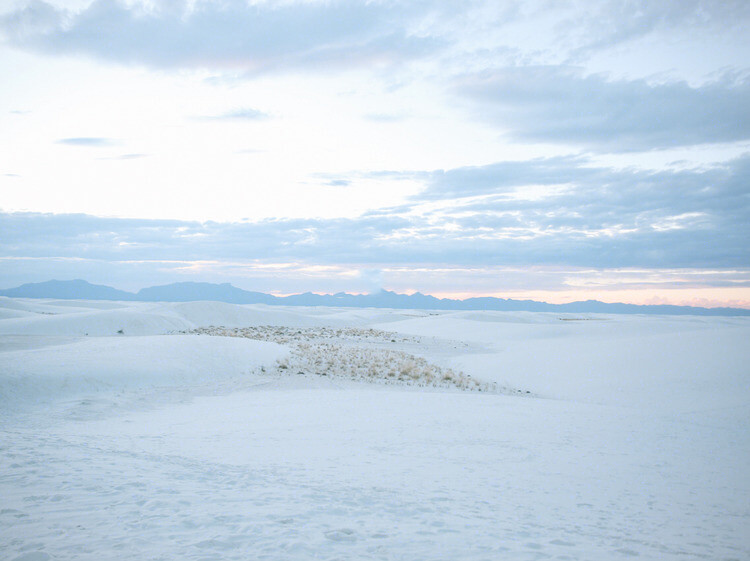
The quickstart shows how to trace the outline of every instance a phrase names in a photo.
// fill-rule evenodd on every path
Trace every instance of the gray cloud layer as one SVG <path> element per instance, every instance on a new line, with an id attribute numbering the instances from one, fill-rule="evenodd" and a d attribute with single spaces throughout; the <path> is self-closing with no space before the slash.
<path id="1" fill-rule="evenodd" d="M 105 147 L 114 145 L 117 143 L 112 139 L 100 137 L 74 137 L 70 138 L 64 138 L 57 141 L 58 144 L 62 144 L 70 146 L 93 147 Z"/>
<path id="2" fill-rule="evenodd" d="M 646 0 L 631 0 L 627 2 L 620 0 L 606 0 L 586 4 L 585 13 L 576 13 L 574 17 L 564 19 L 557 28 L 569 35 L 571 29 L 578 29 L 580 45 L 573 51 L 573 57 L 584 55 L 594 51 L 615 46 L 661 31 L 669 31 L 678 28 L 693 30 L 705 30 L 715 34 L 730 30 L 743 30 L 750 15 L 750 4 L 743 0 L 727 0 L 720 2 L 709 0 L 661 0 L 657 2 Z"/>
<path id="3" fill-rule="evenodd" d="M 533 55 L 545 49 L 570 57 L 608 48 L 654 33 L 680 29 L 715 33 L 742 30 L 750 18 L 748 3 L 742 0 L 663 0 L 656 2 L 645 0 L 606 0 L 581 4 L 508 0 L 474 0 L 456 3 L 449 0 L 413 0 L 407 3 L 388 0 L 354 0 L 265 2 L 252 4 L 242 0 L 151 0 L 146 2 L 115 0 L 96 0 L 82 11 L 60 11 L 44 0 L 30 0 L 0 19 L 0 27 L 15 44 L 55 53 L 84 53 L 110 60 L 142 63 L 161 67 L 190 66 L 236 66 L 256 69 L 315 63 L 351 65 L 379 59 L 403 59 L 432 52 L 454 42 L 466 42 L 461 33 L 481 36 L 510 24 L 555 21 L 544 33 L 551 33 L 552 47 L 506 44 L 500 48 L 519 49 Z"/>
<path id="4" fill-rule="evenodd" d="M 270 115 L 262 111 L 252 108 L 245 108 L 241 109 L 238 109 L 226 112 L 219 115 L 204 117 L 211 120 L 226 120 L 249 121 L 262 121 L 270 118 Z"/>
<path id="5" fill-rule="evenodd" d="M 410 32 L 410 25 L 437 3 L 346 2 L 262 4 L 253 5 L 243 2 L 153 2 L 150 8 L 106 0 L 96 0 L 85 10 L 75 13 L 57 10 L 45 2 L 36 0 L 0 19 L 0 25 L 15 44 L 45 52 L 90 54 L 99 58 L 128 63 L 143 63 L 160 67 L 237 67 L 252 74 L 286 67 L 351 65 L 384 60 L 399 60 L 417 55 L 436 45 L 434 40 Z"/>
<path id="6" fill-rule="evenodd" d="M 269 220 L 252 223 L 226 223 L 117 219 L 88 216 L 14 213 L 0 215 L 3 255 L 18 257 L 75 257 L 116 260 L 160 259 L 167 260 L 267 260 L 364 266 L 374 263 L 443 264 L 447 266 L 553 265 L 589 267 L 700 268 L 748 267 L 750 263 L 750 198 L 747 186 L 750 175 L 750 155 L 719 167 L 703 170 L 653 172 L 587 167 L 585 160 L 559 158 L 417 174 L 427 187 L 409 206 L 372 212 L 354 219 Z M 527 196 L 527 186 L 534 184 L 551 188 L 540 195 Z"/>
<path id="7" fill-rule="evenodd" d="M 568 143 L 599 151 L 647 150 L 705 143 L 730 142 L 750 139 L 750 78 L 725 77 L 721 80 L 696 87 L 681 82 L 652 85 L 643 80 L 627 81 L 610 81 L 600 75 L 583 77 L 571 70 L 558 67 L 520 67 L 499 69 L 462 77 L 456 84 L 455 91 L 476 103 L 477 117 L 494 122 L 514 139 L 529 142 Z"/>

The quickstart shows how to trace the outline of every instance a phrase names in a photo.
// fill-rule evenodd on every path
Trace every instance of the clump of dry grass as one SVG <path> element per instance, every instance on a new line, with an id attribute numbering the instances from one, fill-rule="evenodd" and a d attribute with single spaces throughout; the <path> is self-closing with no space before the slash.
<path id="1" fill-rule="evenodd" d="M 281 374 L 318 375 L 375 383 L 454 388 L 470 391 L 501 391 L 496 384 L 480 382 L 465 374 L 432 363 L 423 358 L 401 351 L 382 347 L 390 343 L 417 342 L 416 338 L 370 329 L 342 328 L 295 328 L 272 326 L 258 326 L 242 328 L 230 328 L 210 326 L 188 331 L 184 333 L 231 337 L 240 337 L 273 342 L 289 346 L 291 351 L 289 356 L 277 362 L 276 369 Z"/>

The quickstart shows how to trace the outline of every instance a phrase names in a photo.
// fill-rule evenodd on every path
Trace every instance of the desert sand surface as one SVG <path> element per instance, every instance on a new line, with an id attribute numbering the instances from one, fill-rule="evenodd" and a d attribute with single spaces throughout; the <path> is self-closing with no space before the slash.
<path id="1" fill-rule="evenodd" d="M 219 303 L 124 303 L 0 298 L 0 557 L 9 561 L 191 559 L 283 560 L 306 559 L 459 560 L 750 559 L 750 318 L 593 315 L 239 306 Z"/>

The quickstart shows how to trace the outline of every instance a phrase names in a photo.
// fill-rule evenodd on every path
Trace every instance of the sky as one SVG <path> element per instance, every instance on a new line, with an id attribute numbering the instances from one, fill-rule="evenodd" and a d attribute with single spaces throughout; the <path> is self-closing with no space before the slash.
<path id="1" fill-rule="evenodd" d="M 563 302 L 584 300 L 750 307 L 750 37 L 750 2 L 685 0 L 638 1 L 260 0 L 0 0 L 0 259 L 0 288 L 53 279 L 79 278 L 128 290 L 180 281 L 230 282 L 241 288 L 277 294 L 394 291 L 460 298 L 481 295 Z"/>

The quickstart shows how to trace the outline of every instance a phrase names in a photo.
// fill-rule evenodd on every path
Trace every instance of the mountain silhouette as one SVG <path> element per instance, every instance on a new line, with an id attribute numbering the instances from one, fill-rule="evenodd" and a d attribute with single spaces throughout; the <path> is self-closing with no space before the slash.
<path id="1" fill-rule="evenodd" d="M 180 302 L 205 300 L 212 301 L 218 301 L 235 304 L 274 303 L 275 297 L 263 293 L 246 291 L 233 286 L 228 283 L 217 284 L 201 282 L 182 282 L 152 287 L 142 289 L 134 296 L 137 301 L 157 301 Z"/>
<path id="2" fill-rule="evenodd" d="M 70 299 L 105 300 L 130 301 L 134 300 L 134 294 L 103 285 L 96 285 L 80 279 L 63 281 L 53 280 L 37 283 L 28 283 L 15 288 L 0 290 L 0 296 L 31 298 Z"/>
<path id="3" fill-rule="evenodd" d="M 32 298 L 164 302 L 215 301 L 237 304 L 259 304 L 301 306 L 358 307 L 406 309 L 461 310 L 526 311 L 573 313 L 645 314 L 732 316 L 750 316 L 750 310 L 738 308 L 708 308 L 667 305 L 641 305 L 618 303 L 607 303 L 591 300 L 560 304 L 553 304 L 530 300 L 517 300 L 489 297 L 476 297 L 463 300 L 443 299 L 419 293 L 409 295 L 383 290 L 370 294 L 357 294 L 341 293 L 320 295 L 309 292 L 282 297 L 240 289 L 228 283 L 183 282 L 144 288 L 135 293 L 127 292 L 103 285 L 91 284 L 84 280 L 77 279 L 64 281 L 54 280 L 38 283 L 29 283 L 13 288 L 0 290 L 0 296 Z"/>

